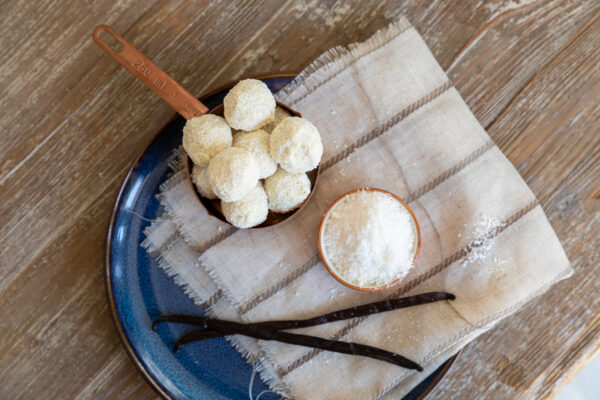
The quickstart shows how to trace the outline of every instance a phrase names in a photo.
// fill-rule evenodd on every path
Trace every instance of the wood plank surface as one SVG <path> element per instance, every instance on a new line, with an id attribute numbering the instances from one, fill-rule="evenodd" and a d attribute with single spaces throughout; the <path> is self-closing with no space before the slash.
<path id="1" fill-rule="evenodd" d="M 446 398 L 463 398 L 464 390 L 452 379 L 463 380 L 470 398 L 484 398 L 491 394 L 496 398 L 544 398 L 556 393 L 600 350 L 600 254 L 599 250 L 600 220 L 600 130 L 600 13 L 596 13 L 560 51 L 556 57 L 537 73 L 489 128 L 488 132 L 518 169 L 538 197 L 561 241 L 575 270 L 573 277 L 556 285 L 551 291 L 473 343 L 438 390 Z M 498 343 L 504 344 L 499 352 Z"/>
<path id="2" fill-rule="evenodd" d="M 90 35 L 94 25 L 108 23 L 191 91 L 198 94 L 239 76 L 276 70 L 301 69 L 329 48 L 364 40 L 403 13 L 414 24 L 475 114 L 537 194 L 575 269 L 575 275 L 471 344 L 431 398 L 551 398 L 600 348 L 600 190 L 600 2 L 580 0 L 515 2 L 508 0 L 480 1 L 382 2 L 378 1 L 304 2 L 264 1 L 198 2 L 156 0 L 99 1 L 5 1 L 0 4 L 0 143 L 0 399 L 61 398 L 153 398 L 157 397 L 128 359 L 110 319 L 103 287 L 103 242 L 114 197 L 133 158 L 151 140 L 150 134 L 172 116 L 172 110 L 94 45 Z"/>

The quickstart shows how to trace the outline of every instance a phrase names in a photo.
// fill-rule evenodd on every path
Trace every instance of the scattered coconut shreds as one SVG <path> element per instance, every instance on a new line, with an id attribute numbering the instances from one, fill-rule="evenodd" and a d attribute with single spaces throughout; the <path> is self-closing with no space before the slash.
<path id="1" fill-rule="evenodd" d="M 479 263 L 487 261 L 491 250 L 495 243 L 495 239 L 496 231 L 505 227 L 507 225 L 498 218 L 484 215 L 475 227 L 471 235 L 474 238 L 467 248 L 467 253 L 461 262 L 462 267 L 466 267 L 474 263 Z M 492 260 L 495 264 L 500 265 L 506 264 L 507 260 L 502 260 L 494 256 Z"/>

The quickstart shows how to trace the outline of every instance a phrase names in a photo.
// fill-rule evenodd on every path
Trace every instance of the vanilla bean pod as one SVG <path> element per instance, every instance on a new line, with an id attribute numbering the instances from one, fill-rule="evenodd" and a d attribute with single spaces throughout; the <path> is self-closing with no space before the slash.
<path id="1" fill-rule="evenodd" d="M 384 361 L 410 369 L 422 370 L 420 365 L 398 354 L 370 346 L 349 342 L 338 341 L 306 335 L 283 332 L 281 330 L 303 328 L 348 319 L 362 317 L 388 311 L 445 300 L 454 300 L 455 296 L 449 293 L 441 292 L 432 292 L 402 298 L 386 300 L 357 306 L 302 320 L 291 320 L 269 321 L 246 324 L 209 318 L 200 316 L 170 315 L 160 317 L 153 322 L 153 330 L 158 323 L 166 322 L 181 323 L 195 326 L 201 328 L 183 336 L 176 342 L 174 351 L 178 351 L 180 346 L 196 341 L 227 335 L 238 334 L 264 340 L 271 340 L 317 348 L 340 353 L 364 356 Z"/>
<path id="2" fill-rule="evenodd" d="M 355 343 L 332 340 L 313 336 L 292 333 L 275 330 L 267 330 L 260 327 L 228 321 L 224 321 L 212 319 L 206 319 L 201 327 L 211 330 L 220 330 L 229 334 L 240 334 L 258 339 L 278 341 L 285 343 L 311 347 L 344 354 L 363 356 L 383 361 L 409 369 L 421 371 L 424 370 L 419 364 L 409 359 L 398 354 L 374 347 Z M 198 340 L 195 335 L 198 332 L 203 335 L 204 331 L 200 330 L 184 336 L 175 344 L 174 351 L 177 352 L 182 345 Z"/>
<path id="3" fill-rule="evenodd" d="M 280 330 L 302 328 L 309 327 L 331 322 L 366 316 L 388 311 L 420 305 L 445 300 L 455 300 L 455 295 L 443 292 L 431 292 L 402 298 L 392 299 L 371 303 L 336 311 L 312 318 L 301 320 L 289 320 L 269 321 L 245 324 L 246 325 L 269 330 Z M 170 322 L 195 325 L 200 327 L 204 320 L 211 319 L 206 317 L 179 315 L 169 315 L 157 318 L 153 324 L 153 330 L 159 322 Z M 226 335 L 226 332 L 219 335 L 216 331 L 212 334 L 206 332 L 206 339 L 213 337 Z"/>

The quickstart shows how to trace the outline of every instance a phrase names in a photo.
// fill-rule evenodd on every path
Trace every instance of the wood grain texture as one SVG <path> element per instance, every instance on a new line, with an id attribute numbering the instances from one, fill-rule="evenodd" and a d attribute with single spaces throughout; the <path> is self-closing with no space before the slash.
<path id="1" fill-rule="evenodd" d="M 489 133 L 519 170 L 538 197 L 565 249 L 575 270 L 573 276 L 469 346 L 451 373 L 437 390 L 445 398 L 464 398 L 462 386 L 468 385 L 470 398 L 484 398 L 493 394 L 493 398 L 546 398 L 555 393 L 600 350 L 600 255 L 598 251 L 600 230 L 600 199 L 593 196 L 600 184 L 600 52 L 600 13 L 596 13 L 559 52 L 555 58 L 537 73 L 489 128 Z M 497 343 L 503 344 L 500 352 Z"/>
<path id="2" fill-rule="evenodd" d="M 285 69 L 302 69 L 327 48 L 364 40 L 403 13 L 414 24 L 482 124 L 523 175 L 540 200 L 576 271 L 575 275 L 470 345 L 432 398 L 549 398 L 600 349 L 600 283 L 599 277 L 600 217 L 600 71 L 600 3 L 582 0 L 513 2 L 509 0 L 405 2 L 353 1 L 333 2 L 237 1 L 233 2 L 139 1 L 6 1 L 0 3 L 0 128 L 0 314 L 0 398 L 157 398 L 127 358 L 110 319 L 103 288 L 103 241 L 112 204 L 124 175 L 135 155 L 151 140 L 149 134 L 171 117 L 171 109 L 92 44 L 90 34 L 94 26 L 104 23 L 112 26 L 186 88 L 197 94 L 243 75 Z"/>

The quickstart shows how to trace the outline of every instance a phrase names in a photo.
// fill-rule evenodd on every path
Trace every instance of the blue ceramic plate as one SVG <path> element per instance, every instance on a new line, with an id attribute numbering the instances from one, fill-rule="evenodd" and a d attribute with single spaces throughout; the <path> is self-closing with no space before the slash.
<path id="1" fill-rule="evenodd" d="M 174 324 L 163 324 L 157 334 L 151 330 L 151 321 L 163 314 L 195 314 L 202 313 L 183 292 L 158 266 L 140 245 L 144 239 L 143 231 L 160 213 L 159 204 L 155 197 L 169 173 L 167 159 L 181 142 L 182 130 L 185 120 L 181 117 L 176 117 L 158 132 L 152 143 L 142 153 L 130 170 L 122 186 L 115 204 L 106 241 L 105 279 L 108 301 L 116 327 L 129 356 L 146 379 L 158 393 L 169 399 L 256 399 L 261 392 L 268 391 L 268 387 L 253 372 L 253 368 L 222 338 L 208 340 L 185 346 L 176 356 L 171 350 L 172 345 L 188 328 Z M 448 370 L 458 356 L 454 356 L 413 390 L 405 399 L 421 399 L 430 392 Z M 274 93 L 289 82 L 296 74 L 280 73 L 260 77 Z M 200 98 L 211 109 L 221 103 L 224 96 L 233 83 Z M 268 392 L 261 395 L 262 400 L 279 399 L 274 393 Z"/>

